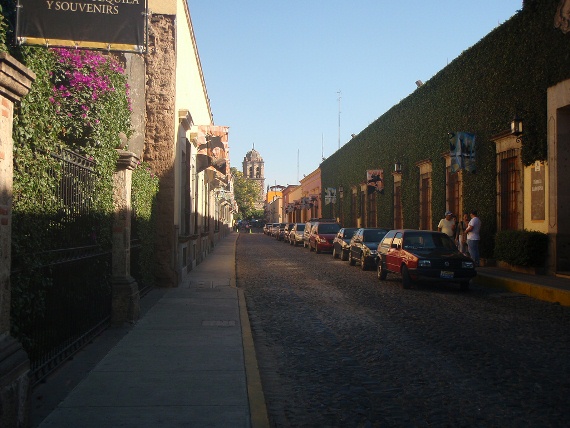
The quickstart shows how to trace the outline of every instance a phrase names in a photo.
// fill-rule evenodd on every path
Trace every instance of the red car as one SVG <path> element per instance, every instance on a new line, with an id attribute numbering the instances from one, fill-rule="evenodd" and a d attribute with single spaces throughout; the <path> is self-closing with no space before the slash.
<path id="1" fill-rule="evenodd" d="M 468 290 L 470 281 L 476 274 L 473 260 L 460 252 L 451 238 L 444 233 L 424 230 L 409 230 L 391 230 L 383 238 L 378 248 L 377 272 L 379 280 L 384 280 L 389 272 L 402 275 L 402 288 L 409 288 L 413 282 L 421 280 L 445 282 L 458 282 L 463 290 Z"/>
<path id="2" fill-rule="evenodd" d="M 309 250 L 311 251 L 314 249 L 317 254 L 323 251 L 333 251 L 333 240 L 341 228 L 341 225 L 337 223 L 317 222 L 312 227 L 309 238 Z"/>

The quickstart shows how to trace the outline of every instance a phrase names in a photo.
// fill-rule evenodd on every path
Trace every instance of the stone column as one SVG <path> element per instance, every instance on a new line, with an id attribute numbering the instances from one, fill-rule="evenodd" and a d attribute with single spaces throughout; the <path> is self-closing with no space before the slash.
<path id="1" fill-rule="evenodd" d="M 131 194 L 132 172 L 136 167 L 138 159 L 133 153 L 118 149 L 119 155 L 119 160 L 117 164 L 117 170 L 114 175 L 114 203 L 115 209 L 112 241 L 112 308 L 111 323 L 115 326 L 119 326 L 126 322 L 135 322 L 139 319 L 140 307 L 140 297 L 136 281 L 130 274 L 131 213 Z"/>
<path id="2" fill-rule="evenodd" d="M 29 417 L 31 390 L 29 378 L 29 372 L 30 366 L 29 359 L 20 342 L 10 335 L 10 326 L 11 288 L 10 281 L 11 259 L 11 229 L 13 174 L 13 143 L 12 136 L 14 103 L 19 102 L 22 97 L 27 94 L 35 78 L 35 74 L 3 51 L 0 55 L 0 427 L 25 427 L 29 425 Z"/>

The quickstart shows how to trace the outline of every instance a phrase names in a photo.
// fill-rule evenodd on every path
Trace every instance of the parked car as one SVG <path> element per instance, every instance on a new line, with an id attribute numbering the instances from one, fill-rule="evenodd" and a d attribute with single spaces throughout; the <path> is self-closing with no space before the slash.
<path id="1" fill-rule="evenodd" d="M 309 250 L 311 251 L 314 249 L 317 254 L 323 251 L 332 251 L 333 247 L 333 241 L 341 226 L 339 223 L 323 222 L 318 221 L 314 224 L 311 230 L 309 241 Z"/>
<path id="2" fill-rule="evenodd" d="M 333 240 L 333 258 L 339 258 L 343 261 L 347 261 L 349 254 L 349 246 L 351 238 L 358 229 L 359 228 L 341 228 Z"/>
<path id="3" fill-rule="evenodd" d="M 292 223 L 285 223 L 283 227 L 280 227 L 279 236 L 278 234 L 277 240 L 288 241 L 289 233 L 292 227 Z"/>
<path id="4" fill-rule="evenodd" d="M 378 251 L 377 275 L 380 280 L 384 280 L 389 272 L 402 275 L 402 288 L 409 288 L 414 281 L 422 280 L 446 282 L 459 282 L 462 290 L 468 290 L 470 281 L 476 274 L 473 260 L 460 252 L 451 238 L 444 233 L 424 230 L 390 230 L 381 241 Z"/>
<path id="5" fill-rule="evenodd" d="M 279 238 L 280 234 L 284 227 L 285 227 L 286 223 L 275 223 L 275 225 L 272 229 L 272 233 L 271 236 L 279 240 Z"/>
<path id="6" fill-rule="evenodd" d="M 277 223 L 267 223 L 266 226 L 265 231 L 266 229 L 266 235 L 271 236 L 272 236 L 272 232 L 275 226 L 279 224 Z"/>
<path id="7" fill-rule="evenodd" d="M 303 247 L 311 249 L 309 244 L 310 242 L 310 238 L 313 226 L 318 222 L 325 223 L 337 223 L 336 219 L 317 218 L 313 218 L 311 219 L 305 223 L 305 227 L 303 237 Z"/>
<path id="8" fill-rule="evenodd" d="M 303 235 L 305 228 L 305 223 L 294 223 L 289 235 L 289 243 L 294 246 L 296 246 L 303 243 Z"/>
<path id="9" fill-rule="evenodd" d="M 350 241 L 349 246 L 349 263 L 353 266 L 358 262 L 362 270 L 366 270 L 370 267 L 376 267 L 377 251 L 379 244 L 389 230 L 388 228 L 360 228 L 355 232 Z"/>

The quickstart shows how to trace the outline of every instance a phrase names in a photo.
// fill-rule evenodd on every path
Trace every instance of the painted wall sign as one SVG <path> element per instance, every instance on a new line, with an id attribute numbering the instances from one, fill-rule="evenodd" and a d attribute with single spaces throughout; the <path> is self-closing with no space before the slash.
<path id="1" fill-rule="evenodd" d="M 536 161 L 531 172 L 531 220 L 545 220 L 545 179 L 544 166 L 540 161 Z"/>

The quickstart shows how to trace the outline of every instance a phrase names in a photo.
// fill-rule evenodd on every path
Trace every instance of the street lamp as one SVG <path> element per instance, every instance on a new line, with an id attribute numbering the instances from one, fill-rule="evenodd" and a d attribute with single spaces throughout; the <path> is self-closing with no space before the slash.
<path id="1" fill-rule="evenodd" d="M 516 136 L 522 135 L 523 131 L 523 126 L 522 119 L 515 115 L 515 116 L 511 122 L 511 133 Z"/>
<path id="2" fill-rule="evenodd" d="M 394 164 L 394 172 L 398 174 L 402 173 L 401 172 L 401 168 L 402 166 L 399 160 L 396 160 Z"/>

